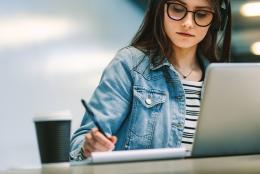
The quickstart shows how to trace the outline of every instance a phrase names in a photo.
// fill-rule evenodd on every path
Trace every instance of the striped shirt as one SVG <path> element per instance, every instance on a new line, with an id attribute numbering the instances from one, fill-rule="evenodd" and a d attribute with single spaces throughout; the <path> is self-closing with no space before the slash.
<path id="1" fill-rule="evenodd" d="M 181 146 L 187 148 L 185 149 L 191 150 L 197 123 L 198 118 L 200 113 L 200 107 L 201 91 L 203 83 L 204 82 L 198 82 L 192 81 L 182 80 L 183 87 L 185 92 L 186 104 L 186 111 L 184 129 L 182 138 L 182 142 Z"/>

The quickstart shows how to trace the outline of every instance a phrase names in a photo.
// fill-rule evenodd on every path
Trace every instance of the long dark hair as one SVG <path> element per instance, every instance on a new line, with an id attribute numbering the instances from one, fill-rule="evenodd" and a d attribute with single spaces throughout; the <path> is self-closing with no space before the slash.
<path id="1" fill-rule="evenodd" d="M 164 5 L 169 0 L 150 0 L 143 22 L 138 31 L 132 40 L 131 45 L 141 50 L 150 56 L 152 64 L 157 65 L 162 63 L 165 57 L 169 58 L 172 55 L 173 51 L 171 42 L 166 33 L 164 29 Z M 230 60 L 231 29 L 231 8 L 229 0 L 209 0 L 214 8 L 215 13 L 213 21 L 206 36 L 199 44 L 198 48 L 203 55 L 208 58 L 210 62 L 229 62 Z"/>

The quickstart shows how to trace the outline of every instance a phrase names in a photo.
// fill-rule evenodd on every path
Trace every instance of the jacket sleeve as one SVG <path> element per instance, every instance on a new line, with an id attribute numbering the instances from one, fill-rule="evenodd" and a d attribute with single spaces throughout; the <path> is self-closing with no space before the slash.
<path id="1" fill-rule="evenodd" d="M 133 80 L 131 64 L 132 56 L 130 51 L 126 48 L 121 50 L 117 53 L 115 57 L 106 68 L 103 72 L 101 79 L 99 84 L 95 90 L 88 104 L 89 107 L 97 121 L 106 133 L 112 135 L 116 134 L 117 131 L 125 119 L 129 112 L 131 106 L 132 98 L 132 92 Z M 82 147 L 84 140 L 85 134 L 89 132 L 95 126 L 88 115 L 91 113 L 85 112 L 80 128 L 76 130 L 72 137 L 71 141 L 71 145 L 70 160 L 80 160 L 85 158 L 82 155 Z"/>

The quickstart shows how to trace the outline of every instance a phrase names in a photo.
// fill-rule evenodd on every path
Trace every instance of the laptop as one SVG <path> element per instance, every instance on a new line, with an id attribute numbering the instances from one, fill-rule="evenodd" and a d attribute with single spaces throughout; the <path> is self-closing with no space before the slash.
<path id="1" fill-rule="evenodd" d="M 190 151 L 184 148 L 172 148 L 150 149 L 124 151 L 106 152 L 94 152 L 87 160 L 80 162 L 89 164 L 118 162 L 141 161 L 151 160 L 184 158 L 197 157 L 209 157 L 218 156 L 239 155 L 260 154 L 260 64 L 254 63 L 213 63 L 208 66 L 205 78 L 205 83 L 201 103 L 201 109 L 193 145 L 192 150 Z"/>
<path id="2" fill-rule="evenodd" d="M 235 155 L 239 155 L 260 154 L 260 63 L 229 63 L 227 64 L 212 64 L 208 67 L 205 79 L 205 87 L 204 94 L 202 94 L 201 109 L 192 151 L 191 156 L 196 157 L 218 156 Z"/>

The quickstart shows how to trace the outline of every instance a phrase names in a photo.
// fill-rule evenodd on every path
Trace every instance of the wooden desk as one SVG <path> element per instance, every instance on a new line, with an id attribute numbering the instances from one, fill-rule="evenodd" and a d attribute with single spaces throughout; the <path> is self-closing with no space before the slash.
<path id="1" fill-rule="evenodd" d="M 204 173 L 214 174 L 218 173 L 225 174 L 250 174 L 255 173 L 260 174 L 260 155 L 255 155 L 251 156 L 224 157 L 212 158 L 191 159 L 169 160 L 159 161 L 139 162 L 125 163 L 115 164 L 95 165 L 73 166 L 65 165 L 63 164 L 50 166 L 46 166 L 40 169 L 22 170 L 11 170 L 3 172 L 0 172 L 0 174 L 206 174 Z"/>

